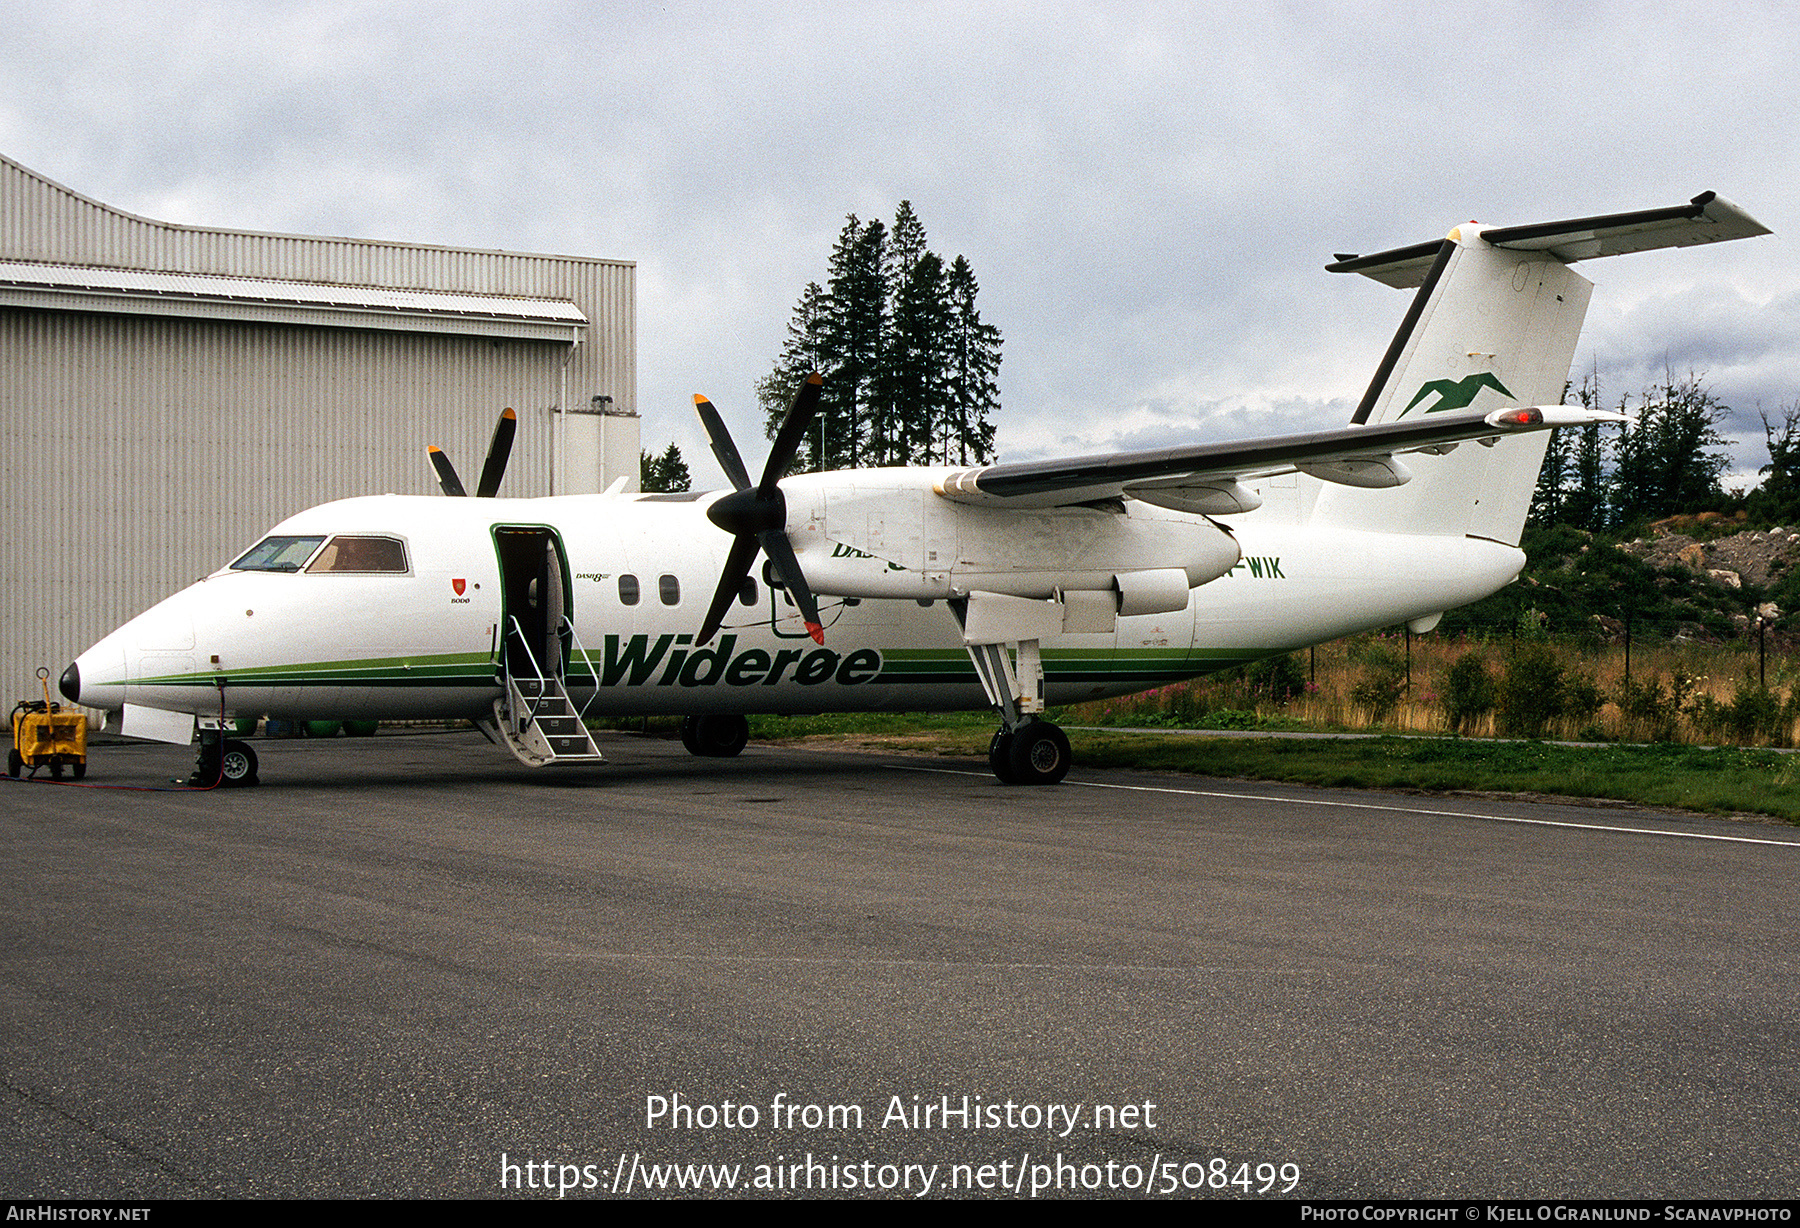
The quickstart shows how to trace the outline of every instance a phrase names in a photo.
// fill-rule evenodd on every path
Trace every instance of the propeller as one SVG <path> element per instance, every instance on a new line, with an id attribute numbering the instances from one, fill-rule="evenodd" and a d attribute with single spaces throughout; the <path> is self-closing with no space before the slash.
<path id="1" fill-rule="evenodd" d="M 704 645 L 721 626 L 725 613 L 741 590 L 759 549 L 769 557 L 775 573 L 797 605 L 813 641 L 823 645 L 823 631 L 818 608 L 786 534 L 786 500 L 778 484 L 817 412 L 822 379 L 816 372 L 804 380 L 769 451 L 760 483 L 752 487 L 745 467 L 716 408 L 704 397 L 695 395 L 695 406 L 714 454 L 735 491 L 711 503 L 706 514 L 713 524 L 734 536 L 732 547 L 696 643 Z"/>
<path id="2" fill-rule="evenodd" d="M 475 492 L 476 497 L 489 498 L 494 497 L 503 478 L 516 430 L 516 415 L 513 409 L 506 408 L 497 423 Z M 437 446 L 433 445 L 428 448 L 429 458 L 444 494 L 453 497 L 466 497 L 467 493 L 447 455 Z"/>

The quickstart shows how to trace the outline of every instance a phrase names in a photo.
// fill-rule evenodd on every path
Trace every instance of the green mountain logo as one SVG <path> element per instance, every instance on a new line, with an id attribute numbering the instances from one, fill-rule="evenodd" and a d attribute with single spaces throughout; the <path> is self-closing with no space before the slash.
<path id="1" fill-rule="evenodd" d="M 1491 372 L 1480 372 L 1456 381 L 1444 379 L 1427 382 L 1419 390 L 1401 413 L 1401 418 L 1428 396 L 1435 393 L 1441 398 L 1422 412 L 1429 413 L 1467 408 L 1483 387 L 1490 387 L 1510 400 L 1516 398 Z"/>

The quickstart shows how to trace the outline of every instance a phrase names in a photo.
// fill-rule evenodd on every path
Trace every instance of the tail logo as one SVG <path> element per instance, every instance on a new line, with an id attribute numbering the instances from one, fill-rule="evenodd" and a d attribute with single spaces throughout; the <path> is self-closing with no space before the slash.
<path id="1" fill-rule="evenodd" d="M 1515 399 L 1513 394 L 1490 372 L 1480 372 L 1456 381 L 1441 379 L 1424 383 L 1401 413 L 1401 418 L 1434 392 L 1440 399 L 1427 407 L 1424 413 L 1461 409 L 1468 407 L 1484 387 L 1489 387 L 1509 399 Z"/>

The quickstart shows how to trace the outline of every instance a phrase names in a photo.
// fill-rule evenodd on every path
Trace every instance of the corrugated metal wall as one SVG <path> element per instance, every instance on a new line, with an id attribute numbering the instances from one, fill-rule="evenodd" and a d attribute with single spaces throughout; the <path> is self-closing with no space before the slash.
<path id="1" fill-rule="evenodd" d="M 598 393 L 635 408 L 634 266 L 623 262 L 412 247 L 397 244 L 194 230 L 131 217 L 80 197 L 0 157 L 0 258 L 570 299 L 590 318 L 588 334 L 572 355 L 566 343 L 0 308 L 0 501 L 0 700 L 35 694 L 34 669 L 49 666 L 53 680 L 72 657 L 119 623 L 235 556 L 277 520 L 308 506 L 353 494 L 436 492 L 424 447 L 439 443 L 472 484 L 500 409 L 513 406 L 521 421 L 504 495 L 550 494 L 555 410 L 564 395 L 577 407 Z"/>

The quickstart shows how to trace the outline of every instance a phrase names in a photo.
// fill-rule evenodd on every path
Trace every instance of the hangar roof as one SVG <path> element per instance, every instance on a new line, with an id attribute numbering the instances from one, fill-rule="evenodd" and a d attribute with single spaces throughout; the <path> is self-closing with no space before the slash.
<path id="1" fill-rule="evenodd" d="M 136 270 L 100 266 L 0 261 L 0 307 L 163 315 L 412 332 L 428 332 L 561 341 L 575 341 L 590 321 L 574 302 L 562 299 L 500 296 L 313 282 Z"/>

